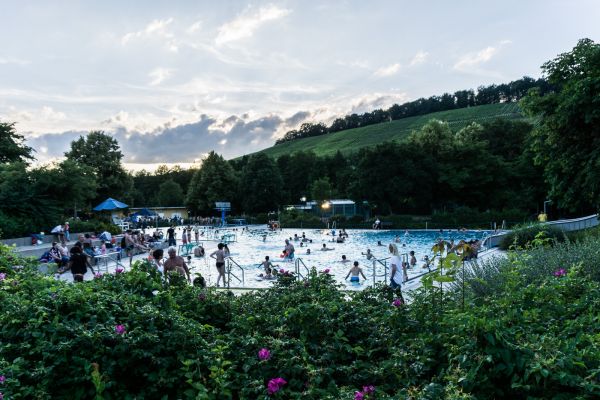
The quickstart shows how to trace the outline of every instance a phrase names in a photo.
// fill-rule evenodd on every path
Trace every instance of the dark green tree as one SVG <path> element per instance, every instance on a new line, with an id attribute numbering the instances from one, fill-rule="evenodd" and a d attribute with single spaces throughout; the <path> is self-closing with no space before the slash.
<path id="1" fill-rule="evenodd" d="M 313 200 L 320 202 L 333 198 L 333 189 L 330 181 L 328 177 L 323 177 L 318 179 L 313 182 L 310 188 L 310 192 Z"/>
<path id="2" fill-rule="evenodd" d="M 186 205 L 193 213 L 206 215 L 214 212 L 215 202 L 220 201 L 229 201 L 234 198 L 237 188 L 238 179 L 231 165 L 219 155 L 211 151 L 202 164 L 201 168 L 196 171 L 189 186 L 186 201 Z"/>
<path id="3" fill-rule="evenodd" d="M 91 167 L 68 159 L 59 163 L 47 166 L 39 167 L 32 171 L 34 190 L 38 193 L 43 194 L 45 200 L 60 209 L 66 214 L 75 215 L 75 210 L 85 208 L 88 203 L 96 196 L 97 184 L 96 177 Z"/>
<path id="4" fill-rule="evenodd" d="M 180 206 L 184 204 L 184 194 L 181 186 L 172 179 L 169 179 L 160 184 L 158 194 L 158 205 L 163 206 Z"/>
<path id="5" fill-rule="evenodd" d="M 539 90 L 532 90 L 522 102 L 522 107 L 531 115 L 540 119 L 533 132 L 533 148 L 536 163 L 544 168 L 544 177 L 549 186 L 549 196 L 558 207 L 573 212 L 588 212 L 596 210 L 600 204 L 600 45 L 589 39 L 583 39 L 569 52 L 561 54 L 543 65 L 542 69 L 548 80 L 555 90 L 542 95 Z"/>
<path id="6" fill-rule="evenodd" d="M 94 172 L 98 185 L 97 193 L 94 199 L 95 202 L 103 201 L 108 197 L 114 197 L 125 201 L 131 199 L 132 179 L 122 166 L 121 161 L 123 156 L 120 150 L 117 140 L 101 131 L 92 131 L 86 136 L 80 136 L 80 138 L 72 142 L 70 151 L 64 153 L 67 159 L 90 167 Z"/>
<path id="7" fill-rule="evenodd" d="M 281 195 L 283 183 L 280 173 L 275 162 L 269 157 L 264 154 L 259 153 L 249 158 L 247 163 L 242 172 L 240 182 L 240 196 L 244 212 L 253 213 L 275 211 L 281 203 L 282 197 Z"/>
<path id="8" fill-rule="evenodd" d="M 10 123 L 0 122 L 0 163 L 20 162 L 26 162 L 34 159 L 33 154 L 33 149 L 30 147 L 23 144 L 25 137 L 17 133 L 15 127 L 15 123 Z"/>

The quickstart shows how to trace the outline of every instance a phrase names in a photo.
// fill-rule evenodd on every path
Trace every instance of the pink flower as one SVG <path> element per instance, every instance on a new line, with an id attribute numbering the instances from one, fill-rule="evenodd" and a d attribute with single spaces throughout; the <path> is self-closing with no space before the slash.
<path id="1" fill-rule="evenodd" d="M 398 298 L 396 298 L 392 303 L 393 306 L 395 307 L 399 307 L 403 305 L 403 303 L 402 299 Z M 371 387 L 370 385 L 369 387 Z"/>
<path id="2" fill-rule="evenodd" d="M 4 273 L 0 273 L 0 281 L 2 281 L 6 279 L 6 274 Z"/>
<path id="3" fill-rule="evenodd" d="M 124 269 L 122 268 L 118 268 L 115 270 L 115 274 L 119 274 L 124 272 Z"/>
<path id="4" fill-rule="evenodd" d="M 263 348 L 259 350 L 258 354 L 258 358 L 263 361 L 270 359 L 271 355 L 269 350 L 265 348 Z"/>
<path id="5" fill-rule="evenodd" d="M 115 326 L 115 332 L 120 335 L 122 335 L 126 333 L 126 329 L 124 325 L 123 325 L 120 324 Z"/>
<path id="6" fill-rule="evenodd" d="M 559 269 L 554 272 L 554 276 L 558 277 L 566 275 L 566 270 L 561 268 L 562 269 Z"/>
<path id="7" fill-rule="evenodd" d="M 94 279 L 100 279 L 102 277 L 102 273 L 99 272 L 94 275 Z"/>
<path id="8" fill-rule="evenodd" d="M 354 400 L 364 400 L 364 393 L 359 391 L 356 391 L 355 393 Z"/>
<path id="9" fill-rule="evenodd" d="M 326 269 L 320 272 L 324 274 L 329 274 L 330 270 L 331 269 Z"/>
<path id="10" fill-rule="evenodd" d="M 287 272 L 283 269 L 280 269 L 279 272 L 280 274 L 284 274 Z"/>
<path id="11" fill-rule="evenodd" d="M 375 387 L 372 385 L 368 385 L 370 386 L 363 386 L 363 393 L 366 394 L 371 394 L 375 392 Z"/>
<path id="12" fill-rule="evenodd" d="M 4 375 L 0 375 L 0 384 L 4 384 L 5 383 L 6 379 Z"/>
<path id="13" fill-rule="evenodd" d="M 0 391 L 0 400 L 3 400 L 4 398 L 2 393 Z"/>
<path id="14" fill-rule="evenodd" d="M 198 298 L 200 301 L 204 301 L 206 299 L 206 295 L 204 293 L 200 293 L 198 296 Z"/>
<path id="15" fill-rule="evenodd" d="M 274 378 L 269 381 L 267 386 L 269 395 L 271 395 L 279 391 L 287 382 L 283 378 L 279 377 L 275 378 Z"/>

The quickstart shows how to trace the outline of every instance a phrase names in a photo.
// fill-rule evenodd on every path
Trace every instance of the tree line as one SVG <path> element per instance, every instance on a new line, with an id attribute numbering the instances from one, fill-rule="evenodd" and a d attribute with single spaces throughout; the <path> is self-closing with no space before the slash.
<path id="1" fill-rule="evenodd" d="M 40 166 L 33 165 L 34 152 L 16 130 L 14 123 L 0 122 L 0 233 L 4 238 L 49 229 L 67 216 L 89 214 L 90 208 L 108 197 L 114 197 L 133 206 L 185 206 L 195 215 L 212 215 L 215 201 L 230 201 L 236 214 L 257 214 L 276 210 L 284 205 L 300 203 L 301 198 L 324 200 L 338 197 L 368 202 L 374 214 L 425 214 L 465 207 L 483 211 L 515 209 L 535 213 L 548 198 L 562 215 L 580 215 L 596 212 L 600 203 L 600 116 L 597 106 L 600 95 L 600 45 L 583 38 L 572 51 L 560 55 L 541 66 L 551 91 L 534 88 L 519 103 L 532 122 L 499 119 L 481 124 L 472 123 L 455 132 L 444 122 L 432 120 L 401 142 L 387 142 L 349 154 L 338 153 L 328 157 L 320 157 L 310 152 L 287 154 L 275 159 L 259 153 L 229 161 L 212 151 L 198 168 L 161 167 L 153 173 L 142 171 L 132 173 L 125 170 L 119 145 L 114 137 L 96 130 L 72 142 L 62 161 Z"/>
<path id="2" fill-rule="evenodd" d="M 541 94 L 548 93 L 551 89 L 550 83 L 544 78 L 535 79 L 526 76 L 520 79 L 499 85 L 479 86 L 476 92 L 472 89 L 456 91 L 452 94 L 446 93 L 440 96 L 432 96 L 428 98 L 422 98 L 401 104 L 395 104 L 386 110 L 378 109 L 360 114 L 355 113 L 336 119 L 328 126 L 323 123 L 304 123 L 297 129 L 289 131 L 275 143 L 279 144 L 303 138 L 318 136 L 341 131 L 409 117 L 418 116 L 440 111 L 444 111 L 482 105 L 510 102 L 516 102 L 522 99 L 531 88 L 538 88 Z"/>

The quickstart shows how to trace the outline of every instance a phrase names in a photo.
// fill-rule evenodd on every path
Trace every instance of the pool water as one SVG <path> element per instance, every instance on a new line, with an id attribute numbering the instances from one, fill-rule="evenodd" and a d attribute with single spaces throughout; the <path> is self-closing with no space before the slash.
<path id="1" fill-rule="evenodd" d="M 424 255 L 432 256 L 431 248 L 439 237 L 456 242 L 461 240 L 482 239 L 489 231 L 456 231 L 420 230 L 408 231 L 386 230 L 346 230 L 348 237 L 344 243 L 337 243 L 329 230 L 285 229 L 281 231 L 270 231 L 264 226 L 249 226 L 248 230 L 236 229 L 218 229 L 217 238 L 227 234 L 234 234 L 237 240 L 229 245 L 232 260 L 244 269 L 243 283 L 233 278 L 230 285 L 234 287 L 263 288 L 272 286 L 272 281 L 261 279 L 258 275 L 264 272 L 260 263 L 268 256 L 277 269 L 295 271 L 295 262 L 281 259 L 286 240 L 298 235 L 301 239 L 303 232 L 312 242 L 304 242 L 301 247 L 301 240 L 289 240 L 295 246 L 295 258 L 300 259 L 308 268 L 315 267 L 320 271 L 328 268 L 338 282 L 343 283 L 347 289 L 360 289 L 373 283 L 373 274 L 374 266 L 373 259 L 369 260 L 363 254 L 369 248 L 376 259 L 384 259 L 389 257 L 388 245 L 393 242 L 397 245 L 400 253 L 414 251 L 418 262 L 416 267 L 408 271 L 409 278 L 427 271 L 423 266 Z M 217 249 L 218 240 L 202 240 L 207 257 L 199 258 L 192 257 L 190 262 L 192 273 L 199 272 L 204 276 L 209 286 L 215 285 L 218 276 L 214 259 L 207 256 Z M 344 280 L 354 261 L 358 261 L 367 278 L 366 282 L 361 278 L 361 284 L 357 285 Z M 383 281 L 384 266 L 380 263 L 375 262 L 376 282 Z M 231 271 L 241 279 L 242 275 L 240 268 L 233 267 Z M 182 228 L 177 228 L 177 243 L 180 244 Z M 324 243 L 332 251 L 320 251 Z M 348 258 L 348 263 L 342 263 L 342 254 Z M 307 249 L 311 249 L 311 254 L 307 254 Z M 303 266 L 300 273 L 304 273 Z"/>

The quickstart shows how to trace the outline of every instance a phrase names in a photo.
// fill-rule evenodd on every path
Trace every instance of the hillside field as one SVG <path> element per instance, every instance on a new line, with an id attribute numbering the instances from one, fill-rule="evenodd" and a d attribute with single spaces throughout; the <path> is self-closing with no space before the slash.
<path id="1" fill-rule="evenodd" d="M 289 154 L 299 151 L 312 151 L 319 156 L 333 155 L 339 150 L 343 153 L 352 153 L 363 147 L 373 146 L 391 140 L 400 141 L 409 135 L 412 131 L 420 128 L 430 120 L 435 119 L 446 121 L 453 130 L 458 130 L 472 122 L 477 122 L 481 123 L 498 118 L 520 119 L 524 117 L 521 113 L 517 103 L 501 103 L 439 112 L 392 121 L 333 133 L 315 137 L 306 138 L 280 144 L 263 150 L 259 152 L 276 158 L 284 154 Z"/>

